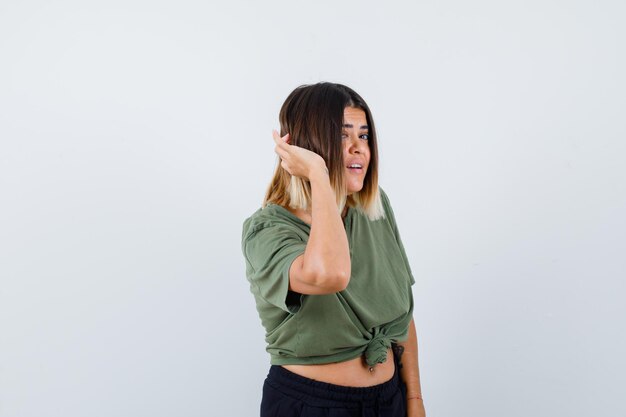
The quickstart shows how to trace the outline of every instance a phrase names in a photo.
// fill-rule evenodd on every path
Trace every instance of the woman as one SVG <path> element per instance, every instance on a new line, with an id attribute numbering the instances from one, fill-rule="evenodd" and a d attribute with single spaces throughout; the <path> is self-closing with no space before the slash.
<path id="1" fill-rule="evenodd" d="M 319 83 L 297 87 L 287 98 L 280 111 L 281 136 L 274 130 L 275 150 L 281 161 L 277 167 L 261 207 L 244 221 L 242 235 L 242 249 L 246 262 L 246 272 L 266 336 L 271 366 L 263 387 L 261 417 L 311 416 L 425 416 L 421 393 L 411 287 L 414 280 L 387 195 L 378 184 L 378 156 L 375 130 L 369 107 L 355 91 L 341 84 Z"/>

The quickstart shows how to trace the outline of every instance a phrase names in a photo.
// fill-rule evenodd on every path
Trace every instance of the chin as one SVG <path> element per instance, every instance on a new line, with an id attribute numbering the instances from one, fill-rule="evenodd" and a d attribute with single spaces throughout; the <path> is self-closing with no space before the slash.
<path id="1" fill-rule="evenodd" d="M 363 187 L 361 186 L 357 188 L 348 187 L 347 195 L 351 195 L 351 194 L 360 192 L 361 191 Z"/>

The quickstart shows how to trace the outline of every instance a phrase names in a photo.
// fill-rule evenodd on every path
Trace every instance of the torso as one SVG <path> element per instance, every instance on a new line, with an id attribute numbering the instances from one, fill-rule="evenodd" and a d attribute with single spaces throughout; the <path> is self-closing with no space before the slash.
<path id="1" fill-rule="evenodd" d="M 373 372 L 366 363 L 363 356 L 347 361 L 327 364 L 315 365 L 281 365 L 286 369 L 292 372 L 310 379 L 333 384 L 338 385 L 354 387 L 366 387 L 381 384 L 390 380 L 393 376 L 395 368 L 393 357 L 393 350 L 389 348 L 387 354 L 387 359 L 384 363 L 380 363 L 373 367 Z"/>
<path id="2" fill-rule="evenodd" d="M 364 387 L 376 385 L 386 382 L 392 378 L 394 373 L 395 368 L 392 349 L 390 348 L 387 353 L 387 358 L 386 362 L 378 364 L 370 372 L 370 367 L 366 363 L 363 356 L 348 361 L 317 365 L 281 365 L 286 369 L 292 372 L 310 379 L 333 384 L 338 385 L 354 387 Z M 299 209 L 293 209 L 289 207 L 283 207 L 309 225 L 312 223 L 311 215 Z M 347 212 L 347 206 L 342 215 L 342 220 Z"/>

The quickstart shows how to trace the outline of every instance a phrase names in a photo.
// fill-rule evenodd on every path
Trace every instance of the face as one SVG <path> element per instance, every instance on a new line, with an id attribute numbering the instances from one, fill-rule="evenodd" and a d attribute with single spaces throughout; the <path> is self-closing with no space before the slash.
<path id="1" fill-rule="evenodd" d="M 369 164 L 370 159 L 369 138 L 369 129 L 365 112 L 361 109 L 350 107 L 344 108 L 344 114 L 342 132 L 342 141 L 346 183 L 348 196 L 349 195 L 362 189 L 365 177 Z M 359 164 L 362 168 L 349 168 L 353 164 Z"/>

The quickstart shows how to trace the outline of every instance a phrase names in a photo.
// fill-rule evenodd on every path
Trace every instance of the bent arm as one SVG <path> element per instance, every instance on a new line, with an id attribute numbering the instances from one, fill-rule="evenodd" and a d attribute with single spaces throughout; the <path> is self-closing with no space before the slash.
<path id="1" fill-rule="evenodd" d="M 349 248 L 346 232 L 337 206 L 335 193 L 331 187 L 327 170 L 323 167 L 314 171 L 309 178 L 312 194 L 312 219 L 309 237 L 304 254 L 297 256 L 290 267 L 289 280 L 289 289 L 302 294 L 326 294 L 338 292 L 347 287 L 351 274 L 351 268 Z"/>

